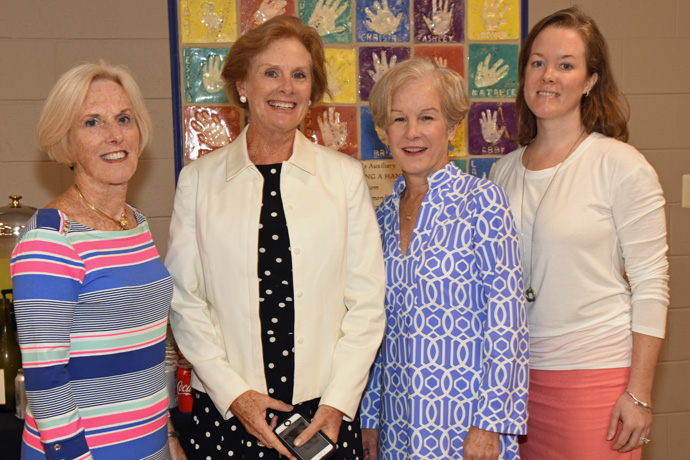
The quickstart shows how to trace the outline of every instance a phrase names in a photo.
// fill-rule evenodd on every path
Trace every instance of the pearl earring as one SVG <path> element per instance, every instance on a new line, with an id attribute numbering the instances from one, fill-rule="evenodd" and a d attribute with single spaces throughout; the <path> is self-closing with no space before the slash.
<path id="1" fill-rule="evenodd" d="M 242 95 L 239 98 L 240 102 L 242 103 L 246 103 L 247 101 L 247 100 L 246 96 Z"/>
<path id="2" fill-rule="evenodd" d="M 308 105 L 311 106 L 312 105 L 312 101 L 310 100 L 309 99 Z"/>

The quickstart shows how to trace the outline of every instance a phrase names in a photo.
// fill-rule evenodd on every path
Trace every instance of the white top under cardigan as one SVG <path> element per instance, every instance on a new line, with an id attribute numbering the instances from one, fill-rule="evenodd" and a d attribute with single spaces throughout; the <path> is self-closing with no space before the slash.
<path id="1" fill-rule="evenodd" d="M 302 133 L 296 132 L 292 157 L 282 165 L 281 192 L 292 250 L 295 322 L 295 367 L 293 404 L 321 397 L 321 403 L 337 408 L 351 419 L 355 414 L 385 328 L 383 259 L 379 231 L 361 163 L 351 157 L 312 143 Z M 192 386 L 208 393 L 218 410 L 227 419 L 233 415 L 227 409 L 239 395 L 250 389 L 267 394 L 263 360 L 259 311 L 258 252 L 258 230 L 262 200 L 263 177 L 247 155 L 246 129 L 232 143 L 189 164 L 180 172 L 165 263 L 175 281 L 170 320 L 177 343 L 185 356 L 193 365 Z"/>
<path id="2" fill-rule="evenodd" d="M 495 163 L 491 178 L 506 190 L 522 240 L 522 257 L 526 289 L 530 280 L 537 301 L 527 303 L 530 334 L 530 368 L 550 370 L 614 368 L 630 366 L 632 331 L 658 337 L 664 337 L 667 307 L 669 302 L 666 227 L 663 193 L 654 169 L 633 146 L 592 132 L 562 165 L 539 171 L 526 170 L 522 164 L 523 146 Z"/>

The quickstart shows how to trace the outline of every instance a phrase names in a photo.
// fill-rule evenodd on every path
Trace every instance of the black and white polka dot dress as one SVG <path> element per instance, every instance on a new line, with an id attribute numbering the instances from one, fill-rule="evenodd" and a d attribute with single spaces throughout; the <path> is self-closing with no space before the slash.
<path id="1" fill-rule="evenodd" d="M 294 313 L 292 267 L 289 237 L 280 191 L 280 178 L 281 164 L 256 165 L 264 177 L 263 202 L 260 219 L 259 232 L 258 274 L 259 278 L 259 308 L 264 368 L 269 396 L 290 404 L 292 400 L 294 380 Z M 196 392 L 193 410 L 192 443 L 194 450 L 193 460 L 212 460 L 224 458 L 247 459 L 278 459 L 277 451 L 259 446 L 255 437 L 247 433 L 242 424 L 234 417 L 226 421 L 218 412 L 209 397 L 205 393 Z M 343 421 L 339 435 L 338 450 L 333 459 L 342 460 L 363 460 L 359 416 L 352 422 L 348 423 Z M 319 399 L 296 404 L 295 410 L 311 419 L 318 409 Z M 268 419 L 275 415 L 284 418 L 287 414 L 274 411 L 268 413 Z"/>

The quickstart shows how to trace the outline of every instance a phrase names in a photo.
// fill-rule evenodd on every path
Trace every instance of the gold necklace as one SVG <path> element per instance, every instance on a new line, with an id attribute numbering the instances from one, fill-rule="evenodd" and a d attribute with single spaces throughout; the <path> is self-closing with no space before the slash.
<path id="1" fill-rule="evenodd" d="M 415 203 L 413 202 L 411 197 L 410 196 L 410 201 L 412 209 L 412 213 L 405 212 L 404 212 L 406 220 L 412 220 L 412 214 L 415 210 L 415 208 L 418 209 L 418 207 L 415 207 Z M 401 195 L 401 202 L 402 202 L 402 198 L 406 197 L 407 193 L 407 189 L 404 189 Z M 422 197 L 422 202 L 428 191 L 428 190 L 426 191 Z M 400 212 L 402 212 L 402 203 L 400 205 Z M 420 201 L 420 205 L 421 207 L 421 203 Z"/>
<path id="2" fill-rule="evenodd" d="M 557 167 L 553 175 L 549 181 L 545 190 L 535 210 L 532 227 L 530 253 L 530 258 L 528 276 L 526 280 L 528 287 L 525 291 L 525 297 L 528 302 L 534 302 L 536 299 L 536 295 L 532 287 L 532 268 L 533 262 L 534 230 L 537 218 L 537 214 L 544 199 L 561 167 L 572 153 L 581 137 L 586 133 L 584 129 L 573 144 L 561 163 Z M 525 180 L 527 167 L 525 166 L 523 171 L 521 205 L 520 209 L 521 213 L 521 231 L 524 235 L 524 215 L 523 210 L 525 190 Z"/>
<path id="3" fill-rule="evenodd" d="M 126 216 L 126 209 L 122 212 L 119 220 L 114 219 L 97 208 L 87 201 L 85 197 L 84 197 L 76 183 L 75 182 L 74 187 L 77 192 L 79 196 L 82 200 L 88 207 L 102 216 L 107 218 L 111 220 L 120 225 L 122 231 L 126 230 L 128 223 Z"/>

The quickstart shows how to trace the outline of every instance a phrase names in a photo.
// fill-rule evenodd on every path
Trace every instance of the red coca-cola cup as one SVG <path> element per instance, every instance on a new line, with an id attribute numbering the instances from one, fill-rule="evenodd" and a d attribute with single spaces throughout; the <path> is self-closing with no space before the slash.
<path id="1" fill-rule="evenodd" d="M 177 377 L 177 385 L 178 407 L 179 411 L 184 413 L 188 413 L 192 411 L 193 400 L 191 382 L 191 373 L 192 365 L 184 358 L 178 362 Z"/>

